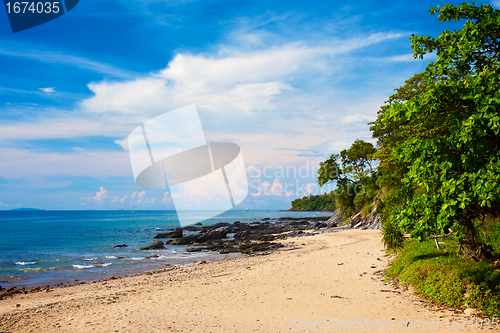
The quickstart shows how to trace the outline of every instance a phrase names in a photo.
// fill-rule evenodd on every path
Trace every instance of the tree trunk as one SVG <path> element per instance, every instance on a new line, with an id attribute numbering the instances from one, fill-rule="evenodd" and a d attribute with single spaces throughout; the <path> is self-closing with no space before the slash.
<path id="1" fill-rule="evenodd" d="M 463 255 L 472 259 L 477 260 L 483 256 L 481 252 L 482 247 L 480 242 L 477 238 L 477 231 L 472 220 L 469 219 L 461 223 L 466 229 L 466 236 L 464 240 L 463 247 Z"/>

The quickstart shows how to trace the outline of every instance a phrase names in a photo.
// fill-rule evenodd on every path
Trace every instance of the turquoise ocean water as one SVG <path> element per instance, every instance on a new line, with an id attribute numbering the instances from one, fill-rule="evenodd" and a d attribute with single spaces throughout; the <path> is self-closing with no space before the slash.
<path id="1" fill-rule="evenodd" d="M 196 263 L 202 260 L 213 260 L 234 257 L 235 255 L 220 255 L 208 252 L 186 252 L 184 246 L 169 246 L 164 250 L 141 251 L 140 247 L 148 245 L 154 241 L 153 237 L 159 230 L 179 227 L 176 211 L 0 211 L 0 286 L 5 287 L 13 286 L 30 288 L 42 285 L 54 285 L 61 282 L 67 284 L 76 280 L 87 282 L 113 276 L 125 276 L 174 266 Z M 243 211 L 233 210 L 203 222 L 203 226 L 221 222 L 230 223 L 237 221 L 247 223 L 265 218 L 322 216 L 330 214 L 323 212 L 253 211 Z M 118 244 L 128 244 L 123 248 L 112 248 Z M 152 258 L 146 256 L 157 256 Z"/>

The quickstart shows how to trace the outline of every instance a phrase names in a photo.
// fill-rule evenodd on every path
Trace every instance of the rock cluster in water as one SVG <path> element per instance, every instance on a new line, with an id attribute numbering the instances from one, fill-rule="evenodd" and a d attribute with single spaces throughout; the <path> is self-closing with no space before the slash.
<path id="1" fill-rule="evenodd" d="M 283 244 L 275 241 L 290 237 L 305 236 L 310 234 L 303 231 L 325 228 L 330 228 L 337 227 L 336 223 L 332 222 L 326 223 L 330 216 L 322 216 L 320 217 L 298 218 L 284 217 L 276 219 L 271 223 L 270 218 L 264 218 L 260 222 L 242 223 L 238 221 L 231 223 L 219 223 L 209 226 L 191 226 L 175 229 L 167 233 L 161 233 L 154 236 L 155 239 L 164 238 L 168 239 L 163 243 L 162 241 L 155 241 L 152 245 L 141 248 L 141 250 L 162 249 L 164 244 L 190 246 L 187 250 L 189 252 L 194 252 L 206 250 L 215 251 L 224 254 L 237 252 L 248 254 L 266 252 L 283 247 Z"/>

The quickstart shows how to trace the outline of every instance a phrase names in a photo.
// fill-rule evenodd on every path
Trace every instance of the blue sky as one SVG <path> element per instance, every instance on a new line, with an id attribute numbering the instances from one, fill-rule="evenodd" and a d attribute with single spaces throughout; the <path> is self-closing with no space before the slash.
<path id="1" fill-rule="evenodd" d="M 391 3 L 383 1 L 228 1 L 82 0 L 71 12 L 43 25 L 13 35 L 4 9 L 0 9 L 0 209 L 31 207 L 50 209 L 173 209 L 169 191 L 140 189 L 134 182 L 126 146 L 127 135 L 141 123 L 167 111 L 196 103 L 208 141 L 231 141 L 240 145 L 246 163 L 251 195 L 238 208 L 265 209 L 288 209 L 291 200 L 309 193 L 319 193 L 315 180 L 315 171 L 320 161 L 348 146 L 356 139 L 372 140 L 367 123 L 375 119 L 377 111 L 393 90 L 414 74 L 423 71 L 431 56 L 422 61 L 411 58 L 410 34 L 437 36 L 442 30 L 458 28 L 457 24 L 440 22 L 428 13 L 429 7 L 444 3 L 424 1 L 402 1 Z"/>

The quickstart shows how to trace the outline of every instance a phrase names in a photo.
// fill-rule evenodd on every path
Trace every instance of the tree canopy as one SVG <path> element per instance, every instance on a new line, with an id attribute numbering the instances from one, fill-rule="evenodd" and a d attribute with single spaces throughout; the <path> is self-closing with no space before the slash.
<path id="1" fill-rule="evenodd" d="M 414 56 L 420 58 L 430 52 L 436 52 L 437 59 L 429 64 L 424 72 L 413 77 L 391 97 L 378 113 L 378 117 L 371 127 L 374 137 L 378 138 L 380 149 L 375 156 L 380 160 L 381 184 L 397 195 L 391 197 L 394 201 L 385 200 L 386 205 L 385 218 L 402 231 L 410 233 L 413 237 L 422 238 L 430 234 L 448 234 L 452 230 L 472 256 L 481 251 L 481 242 L 478 233 L 478 225 L 490 217 L 497 217 L 500 212 L 500 69 L 499 62 L 500 40 L 500 11 L 490 6 L 464 3 L 458 6 L 447 5 L 430 9 L 431 14 L 438 14 L 439 21 L 453 21 L 466 20 L 462 29 L 451 32 L 445 29 L 437 38 L 426 36 L 412 36 Z"/>

